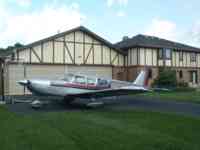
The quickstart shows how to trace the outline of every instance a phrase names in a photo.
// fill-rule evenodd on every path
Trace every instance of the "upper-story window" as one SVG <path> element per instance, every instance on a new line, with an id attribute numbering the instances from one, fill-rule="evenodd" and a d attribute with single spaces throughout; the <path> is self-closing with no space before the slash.
<path id="1" fill-rule="evenodd" d="M 159 52 L 158 57 L 159 55 L 159 59 L 171 59 L 172 53 L 171 55 L 172 51 L 173 50 L 166 48 L 162 49 L 160 49 Z"/>
<path id="2" fill-rule="evenodd" d="M 191 53 L 190 56 L 190 61 L 192 62 L 196 62 L 196 53 Z"/>
<path id="3" fill-rule="evenodd" d="M 158 54 L 159 59 L 163 59 L 163 49 L 159 49 Z"/>
<path id="4" fill-rule="evenodd" d="M 183 51 L 179 52 L 179 61 L 183 61 L 183 52 L 181 52 Z"/>
<path id="5" fill-rule="evenodd" d="M 172 53 L 171 49 L 164 49 L 165 53 L 165 59 L 171 59 L 171 51 Z"/>

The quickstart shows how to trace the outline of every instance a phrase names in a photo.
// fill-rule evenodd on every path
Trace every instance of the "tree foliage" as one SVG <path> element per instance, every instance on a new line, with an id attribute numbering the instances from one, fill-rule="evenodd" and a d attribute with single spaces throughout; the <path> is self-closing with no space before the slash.
<path id="1" fill-rule="evenodd" d="M 175 87 L 177 86 L 176 71 L 168 68 L 160 68 L 159 71 L 158 77 L 155 79 L 154 84 L 155 86 L 162 87 Z"/>
<path id="2" fill-rule="evenodd" d="M 17 48 L 23 47 L 24 45 L 18 42 L 13 45 L 7 46 L 7 48 L 0 48 L 0 52 L 2 50 L 6 50 L 7 51 L 8 50 L 9 51 L 14 49 Z"/>

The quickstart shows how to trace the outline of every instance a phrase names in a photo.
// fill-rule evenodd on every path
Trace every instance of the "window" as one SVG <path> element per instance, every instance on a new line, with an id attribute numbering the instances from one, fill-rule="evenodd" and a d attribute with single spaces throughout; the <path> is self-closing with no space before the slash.
<path id="1" fill-rule="evenodd" d="M 98 84 L 103 86 L 108 84 L 107 80 L 98 79 Z"/>
<path id="2" fill-rule="evenodd" d="M 64 81 L 71 82 L 73 79 L 75 77 L 71 74 L 67 74 L 63 79 Z"/>
<path id="3" fill-rule="evenodd" d="M 163 59 L 163 49 L 159 49 L 158 54 L 159 59 Z"/>
<path id="4" fill-rule="evenodd" d="M 159 49 L 158 54 L 159 59 L 171 59 L 171 49 Z"/>
<path id="5" fill-rule="evenodd" d="M 76 83 L 85 84 L 86 82 L 85 81 L 85 77 L 81 76 L 76 76 L 75 79 L 74 83 L 75 82 Z"/>
<path id="6" fill-rule="evenodd" d="M 92 78 L 88 78 L 87 80 L 87 84 L 91 85 L 95 85 L 96 81 L 96 79 Z"/>
<path id="7" fill-rule="evenodd" d="M 181 69 L 179 72 L 179 78 L 182 79 L 183 77 L 183 73 Z"/>
<path id="8" fill-rule="evenodd" d="M 191 62 L 195 62 L 196 60 L 196 53 L 191 53 L 190 56 L 190 60 Z"/>
<path id="9" fill-rule="evenodd" d="M 183 51 L 179 52 L 179 61 L 183 61 L 183 52 L 181 52 Z"/>
<path id="10" fill-rule="evenodd" d="M 171 49 L 165 49 L 165 59 L 171 59 Z"/>

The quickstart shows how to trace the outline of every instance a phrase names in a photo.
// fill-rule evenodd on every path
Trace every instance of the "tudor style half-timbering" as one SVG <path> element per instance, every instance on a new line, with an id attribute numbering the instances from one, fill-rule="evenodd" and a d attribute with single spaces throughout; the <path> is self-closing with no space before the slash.
<path id="1" fill-rule="evenodd" d="M 101 38 L 87 29 L 81 26 L 75 29 L 65 32 L 37 42 L 30 44 L 26 46 L 22 49 L 18 49 L 16 52 L 15 59 L 18 60 L 23 60 L 23 62 L 33 64 L 42 64 L 40 63 L 47 64 L 83 64 L 88 65 L 92 64 L 97 65 L 111 65 L 124 66 L 124 59 L 122 51 L 116 48 L 109 42 Z"/>
<path id="2" fill-rule="evenodd" d="M 53 36 L 27 45 L 21 49 L 17 49 L 14 55 L 13 61 L 8 64 L 8 74 L 7 78 L 8 82 L 7 89 L 7 93 L 12 94 L 22 94 L 27 92 L 15 82 L 24 78 L 47 78 L 51 79 L 54 78 L 61 77 L 67 72 L 80 73 L 90 75 L 94 75 L 106 78 L 112 78 L 116 76 L 112 73 L 119 73 L 123 71 L 123 69 L 118 69 L 124 67 L 124 53 L 120 50 L 116 48 L 110 43 L 84 27 L 81 26 L 74 29 Z M 19 65 L 19 62 L 23 62 L 24 65 Z"/>
<path id="3" fill-rule="evenodd" d="M 26 78 L 37 78 L 54 79 L 59 77 L 63 77 L 64 73 L 70 72 L 71 73 L 79 73 L 107 78 L 111 78 L 130 81 L 134 80 L 140 71 L 145 69 L 149 71 L 149 86 L 157 76 L 160 67 L 168 67 L 176 70 L 177 78 L 179 82 L 186 82 L 193 86 L 200 83 L 200 49 L 183 44 L 170 41 L 151 36 L 141 35 L 134 36 L 133 38 L 126 38 L 114 45 L 84 27 L 80 26 L 71 30 L 43 39 L 27 45 L 19 49 L 14 50 L 14 52 L 9 54 L 10 57 L 5 57 L 4 66 L 6 66 L 4 71 L 5 75 L 5 91 L 7 95 L 20 94 L 26 94 L 27 90 L 18 85 L 16 81 Z"/>
<path id="4" fill-rule="evenodd" d="M 127 68 L 128 66 L 127 80 L 133 80 L 141 69 L 146 69 L 150 70 L 152 78 L 153 79 L 157 77 L 159 67 L 167 67 L 174 68 L 177 72 L 177 77 L 178 81 L 182 82 L 183 81 L 195 85 L 200 82 L 200 49 L 196 48 L 186 45 L 166 40 L 151 36 L 142 35 L 138 35 L 124 40 L 116 44 L 117 47 L 127 52 L 127 56 L 125 58 Z"/>

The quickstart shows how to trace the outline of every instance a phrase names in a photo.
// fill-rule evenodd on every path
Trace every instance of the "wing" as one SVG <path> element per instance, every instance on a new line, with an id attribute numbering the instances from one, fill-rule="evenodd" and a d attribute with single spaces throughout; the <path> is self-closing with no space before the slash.
<path id="1" fill-rule="evenodd" d="M 82 98 L 99 98 L 104 97 L 119 96 L 133 94 L 137 94 L 142 93 L 150 91 L 149 90 L 142 87 L 141 88 L 129 87 L 131 86 L 117 89 L 111 89 L 99 90 L 91 92 L 84 93 L 78 94 L 70 94 L 65 96 L 67 97 Z"/>

